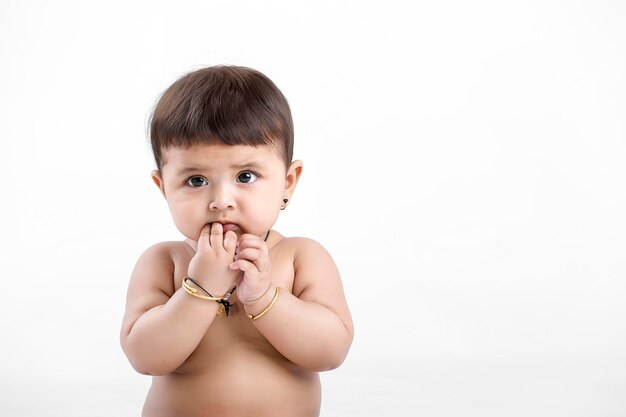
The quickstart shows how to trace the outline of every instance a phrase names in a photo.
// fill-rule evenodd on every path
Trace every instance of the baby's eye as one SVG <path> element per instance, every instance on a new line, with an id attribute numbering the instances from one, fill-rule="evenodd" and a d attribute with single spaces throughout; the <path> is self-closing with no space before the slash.
<path id="1" fill-rule="evenodd" d="M 254 182 L 257 178 L 256 174 L 250 171 L 244 171 L 237 176 L 237 182 L 244 183 L 250 183 Z"/>
<path id="2" fill-rule="evenodd" d="M 193 187 L 198 187 L 202 186 L 207 185 L 207 181 L 202 177 L 198 176 L 194 176 L 189 178 L 186 183 L 190 186 Z"/>

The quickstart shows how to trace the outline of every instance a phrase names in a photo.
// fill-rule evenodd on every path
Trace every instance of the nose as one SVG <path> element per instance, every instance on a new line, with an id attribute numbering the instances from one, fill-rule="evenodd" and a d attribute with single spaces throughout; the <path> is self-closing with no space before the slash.
<path id="1" fill-rule="evenodd" d="M 225 184 L 215 184 L 211 190 L 211 194 L 209 206 L 210 210 L 215 211 L 221 211 L 235 208 L 236 207 L 233 191 L 229 186 Z"/>

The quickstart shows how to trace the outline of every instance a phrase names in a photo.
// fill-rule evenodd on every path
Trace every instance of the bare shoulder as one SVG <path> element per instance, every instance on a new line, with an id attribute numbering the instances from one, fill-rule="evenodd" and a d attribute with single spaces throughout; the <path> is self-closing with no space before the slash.
<path id="1" fill-rule="evenodd" d="M 301 237 L 292 237 L 288 238 L 284 238 L 281 244 L 285 245 L 293 257 L 294 275 L 294 294 L 305 299 L 310 296 L 316 299 L 324 295 L 324 293 L 341 289 L 341 281 L 339 271 L 330 253 L 325 249 L 323 245 L 313 239 Z"/>
<path id="2" fill-rule="evenodd" d="M 311 264 L 315 264 L 333 269 L 337 268 L 329 252 L 325 249 L 323 245 L 312 239 L 304 237 L 284 237 L 279 243 L 282 252 L 287 256 L 292 256 L 295 270 L 311 267 Z"/>
<path id="3" fill-rule="evenodd" d="M 320 243 L 312 239 L 304 237 L 283 237 L 279 243 L 279 245 L 289 250 L 293 254 L 294 258 L 312 256 L 312 257 L 319 256 L 326 256 L 330 257 L 330 255 Z"/>
<path id="4" fill-rule="evenodd" d="M 311 259 L 319 261 L 324 259 L 333 261 L 330 254 L 322 244 L 312 239 L 305 237 L 287 237 L 289 238 L 284 238 L 285 244 L 289 246 L 293 252 L 294 262 L 305 261 Z"/>
<path id="5" fill-rule="evenodd" d="M 170 281 L 174 270 L 176 260 L 181 249 L 181 242 L 168 241 L 155 244 L 146 249 L 140 256 L 137 261 L 131 276 L 131 285 L 134 284 L 158 285 L 160 280 L 170 275 Z"/>
<path id="6" fill-rule="evenodd" d="M 175 291 L 173 278 L 178 260 L 183 256 L 186 243 L 170 241 L 158 243 L 147 248 L 139 257 L 132 272 L 128 289 L 125 317 L 124 321 L 131 325 L 141 315 L 154 307 L 165 304 Z"/>
<path id="7" fill-rule="evenodd" d="M 318 242 L 312 239 L 300 237 L 284 238 L 282 242 L 293 256 L 294 277 L 293 294 L 301 300 L 315 303 L 323 306 L 337 315 L 352 333 L 352 323 L 348 305 L 346 301 L 342 282 L 338 268 L 329 252 Z"/>

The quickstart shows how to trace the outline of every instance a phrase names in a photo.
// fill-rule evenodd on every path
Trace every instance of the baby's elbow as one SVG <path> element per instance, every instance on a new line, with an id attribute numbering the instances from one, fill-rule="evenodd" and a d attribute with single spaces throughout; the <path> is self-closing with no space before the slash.
<path id="1" fill-rule="evenodd" d="M 341 366 L 345 359 L 345 357 L 335 361 L 330 361 L 326 363 L 317 370 L 317 372 L 324 372 L 333 370 L 338 368 Z"/>
<path id="2" fill-rule="evenodd" d="M 347 356 L 349 349 L 349 344 L 345 349 L 339 352 L 338 353 L 329 364 L 329 365 L 326 370 L 328 371 L 336 369 L 340 367 L 344 362 Z"/>
<path id="3" fill-rule="evenodd" d="M 326 369 L 323 371 L 328 371 L 333 370 L 337 368 L 342 365 L 345 360 L 347 356 L 353 340 L 354 334 L 353 330 L 351 327 L 347 329 L 342 338 L 338 338 L 341 340 L 329 354 Z"/>
<path id="4" fill-rule="evenodd" d="M 131 365 L 136 372 L 142 375 L 151 376 L 156 376 L 151 369 L 141 364 L 138 364 L 132 361 L 130 361 Z"/>
<path id="5" fill-rule="evenodd" d="M 320 358 L 318 360 L 308 364 L 309 365 L 305 367 L 309 369 L 308 370 L 316 372 L 324 372 L 333 370 L 338 368 L 343 363 L 345 359 L 345 355 L 343 356 Z"/>
<path id="6" fill-rule="evenodd" d="M 142 367 L 134 365 L 133 364 L 133 369 L 140 374 L 150 376 L 161 376 L 169 374 L 173 372 L 173 370 L 166 369 L 162 369 L 155 367 Z"/>
<path id="7" fill-rule="evenodd" d="M 146 353 L 147 349 L 140 349 L 140 346 L 135 346 L 126 339 L 122 341 L 122 348 L 130 364 L 135 371 L 143 375 L 156 376 L 160 376 L 169 374 L 176 370 L 179 365 L 178 364 L 170 363 L 162 359 Z"/>
<path id="8" fill-rule="evenodd" d="M 311 366 L 316 369 L 310 369 L 317 372 L 321 372 L 330 371 L 336 369 L 341 366 L 344 362 L 347 356 L 351 342 L 347 342 L 345 345 L 329 351 L 324 355 L 318 358 L 318 360 Z"/>
<path id="9" fill-rule="evenodd" d="M 129 356 L 129 361 L 134 370 L 140 374 L 144 375 L 153 376 L 161 376 L 169 374 L 175 371 L 177 367 L 166 363 L 158 363 L 150 362 L 146 360 L 137 359 L 133 359 Z"/>

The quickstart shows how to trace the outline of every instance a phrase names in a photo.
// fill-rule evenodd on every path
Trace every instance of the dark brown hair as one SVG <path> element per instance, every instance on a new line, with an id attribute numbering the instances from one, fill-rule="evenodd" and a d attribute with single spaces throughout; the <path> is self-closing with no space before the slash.
<path id="1" fill-rule="evenodd" d="M 293 152 L 293 122 L 288 102 L 282 93 L 270 79 L 258 71 L 246 67 L 221 65 L 201 69 L 182 76 L 165 91 L 157 103 L 150 118 L 149 131 L 152 149 L 159 172 L 165 163 L 162 152 L 171 147 L 187 148 L 199 144 L 251 145 L 255 146 L 273 144 L 279 150 L 287 166 L 291 163 Z"/>

